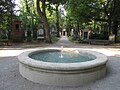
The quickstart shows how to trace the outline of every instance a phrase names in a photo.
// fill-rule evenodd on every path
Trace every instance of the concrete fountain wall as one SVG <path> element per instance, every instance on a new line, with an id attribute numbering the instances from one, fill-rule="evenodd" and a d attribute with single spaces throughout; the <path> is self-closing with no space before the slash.
<path id="1" fill-rule="evenodd" d="M 40 49 L 42 50 L 28 51 L 23 53 L 18 56 L 19 62 L 19 71 L 21 75 L 25 78 L 36 83 L 44 84 L 48 85 L 65 86 L 77 86 L 85 84 L 90 82 L 95 81 L 98 79 L 103 78 L 106 73 L 106 69 L 107 57 L 104 55 L 100 53 L 92 51 L 85 51 L 83 50 L 79 52 L 86 52 L 96 56 L 96 59 L 95 59 L 91 61 L 76 63 L 55 63 L 39 61 L 32 59 L 29 56 L 35 53 L 36 53 L 49 50 L 54 50 L 52 49 Z"/>

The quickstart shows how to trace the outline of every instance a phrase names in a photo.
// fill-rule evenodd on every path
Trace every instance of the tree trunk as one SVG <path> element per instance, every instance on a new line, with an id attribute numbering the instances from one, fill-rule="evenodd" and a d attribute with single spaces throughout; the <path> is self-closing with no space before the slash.
<path id="1" fill-rule="evenodd" d="M 30 13 L 30 10 L 28 5 L 28 1 L 26 0 L 25 1 L 25 3 L 26 11 Z"/>
<path id="2" fill-rule="evenodd" d="M 117 43 L 117 39 L 118 27 L 119 22 L 118 21 L 114 21 L 113 24 L 114 24 L 113 29 L 113 34 L 115 34 L 115 43 Z"/>
<path id="3" fill-rule="evenodd" d="M 42 7 L 40 8 L 40 0 L 38 0 L 36 1 L 36 5 L 37 5 L 37 11 L 39 15 L 40 16 L 43 23 L 44 29 L 45 30 L 45 39 L 47 43 L 51 43 L 50 30 L 49 30 L 49 24 L 48 24 L 48 20 L 47 20 L 45 9 L 46 9 L 45 2 L 46 0 L 42 0 Z M 42 9 L 41 9 L 42 8 Z"/>
<path id="4" fill-rule="evenodd" d="M 47 17 L 45 16 L 41 17 L 43 18 L 42 21 L 43 21 L 43 25 L 45 30 L 45 37 L 46 43 L 51 43 L 51 39 L 49 26 L 48 24 Z"/>
<path id="5" fill-rule="evenodd" d="M 78 40 L 80 40 L 80 34 L 79 29 L 80 31 L 80 24 L 78 20 L 77 22 L 77 30 L 78 36 Z"/>
<path id="6" fill-rule="evenodd" d="M 111 27 L 112 22 L 109 18 L 108 23 L 108 33 L 109 35 L 112 34 Z"/>
<path id="7" fill-rule="evenodd" d="M 59 15 L 58 8 L 59 4 L 57 4 L 56 7 L 56 23 L 57 33 L 57 37 L 60 37 L 59 30 L 60 32 L 59 23 Z"/>

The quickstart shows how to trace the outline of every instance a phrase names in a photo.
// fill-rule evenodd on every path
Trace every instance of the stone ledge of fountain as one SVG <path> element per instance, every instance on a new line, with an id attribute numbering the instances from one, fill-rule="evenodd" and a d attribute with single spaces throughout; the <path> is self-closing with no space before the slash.
<path id="1" fill-rule="evenodd" d="M 60 50 L 58 49 L 39 49 L 41 50 L 28 51 L 23 53 L 18 56 L 19 62 L 20 60 L 19 67 L 19 71 L 21 75 L 29 80 L 37 83 L 49 85 L 64 86 L 77 86 L 85 84 L 89 82 L 95 81 L 95 80 L 99 79 L 104 76 L 106 72 L 106 68 L 107 58 L 106 56 L 102 54 L 97 52 L 91 51 L 82 50 L 81 52 L 87 52 L 92 54 L 96 56 L 96 59 L 91 61 L 76 63 L 53 63 L 49 62 L 37 61 L 33 59 L 32 60 L 29 56 L 32 54 L 44 51 L 53 50 Z"/>

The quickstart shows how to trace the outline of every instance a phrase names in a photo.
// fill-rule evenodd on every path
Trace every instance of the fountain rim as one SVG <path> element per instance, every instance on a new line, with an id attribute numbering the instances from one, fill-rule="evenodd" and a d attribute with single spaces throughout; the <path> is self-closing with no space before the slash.
<path id="1" fill-rule="evenodd" d="M 82 52 L 86 52 L 91 54 L 97 57 L 96 58 L 96 59 L 89 61 L 84 62 L 70 63 L 58 63 L 50 62 L 38 61 L 33 59 L 28 56 L 32 53 L 48 50 L 60 50 L 60 48 L 45 48 L 43 49 L 35 50 L 27 51 L 22 53 L 18 56 L 19 62 L 30 67 L 41 69 L 50 70 L 79 70 L 88 69 L 104 65 L 106 64 L 108 60 L 106 56 L 104 54 L 94 51 L 88 50 L 84 50 L 76 49 Z"/>

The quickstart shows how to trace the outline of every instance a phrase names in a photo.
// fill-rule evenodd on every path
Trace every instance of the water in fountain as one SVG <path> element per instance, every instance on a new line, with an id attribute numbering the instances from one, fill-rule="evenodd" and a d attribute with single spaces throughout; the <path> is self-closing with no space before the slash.
<path id="1" fill-rule="evenodd" d="M 61 46 L 61 55 L 58 57 L 63 58 L 63 46 Z"/>
<path id="2" fill-rule="evenodd" d="M 51 50 L 40 52 L 33 54 L 30 56 L 31 58 L 39 61 L 39 60 L 42 61 L 47 62 L 62 63 L 71 63 L 82 62 L 94 60 L 94 59 L 97 57 L 89 53 L 85 52 L 80 52 L 79 54 L 79 50 L 69 50 L 65 49 L 67 50 L 63 50 L 63 46 L 61 46 L 61 50 Z"/>

